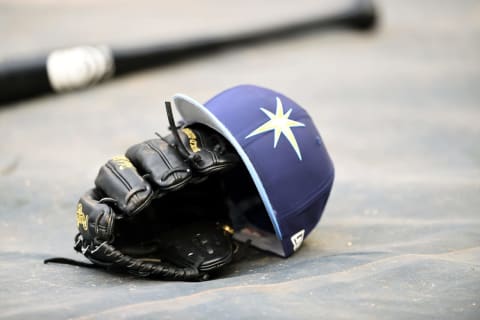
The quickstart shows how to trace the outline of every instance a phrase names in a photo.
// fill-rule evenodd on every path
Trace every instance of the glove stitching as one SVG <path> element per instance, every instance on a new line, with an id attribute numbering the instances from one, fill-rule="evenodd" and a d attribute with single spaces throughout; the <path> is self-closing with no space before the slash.
<path id="1" fill-rule="evenodd" d="M 139 192 L 143 191 L 147 191 L 147 188 L 143 186 L 137 186 L 139 187 L 132 188 L 126 195 L 124 200 L 127 204 L 129 202 L 131 198 L 137 194 Z"/>
<path id="2" fill-rule="evenodd" d="M 173 165 L 169 162 L 167 157 L 164 155 L 162 151 L 156 148 L 157 147 L 152 144 L 153 143 L 147 142 L 147 145 L 154 151 L 155 151 L 162 160 L 169 170 L 173 168 Z M 175 175 L 173 175 L 174 179 L 175 179 L 179 178 Z M 161 177 L 161 181 L 163 182 L 163 180 Z"/>
<path id="3" fill-rule="evenodd" d="M 104 216 L 105 212 L 103 212 L 99 214 L 95 220 L 94 226 L 94 230 L 97 236 L 100 233 L 99 230 L 99 229 L 104 229 L 102 225 L 101 227 L 99 223 L 100 221 L 100 219 Z M 100 230 L 102 232 L 104 232 L 104 230 Z"/>
<path id="4" fill-rule="evenodd" d="M 212 161 L 210 166 L 206 167 L 201 170 L 199 170 L 202 174 L 206 174 L 210 173 L 211 170 L 214 169 L 218 170 L 223 168 L 225 165 L 221 164 L 223 165 L 218 164 L 218 159 L 217 155 L 213 151 L 206 149 L 204 150 L 209 153 L 211 155 Z"/>
<path id="5" fill-rule="evenodd" d="M 128 182 L 116 169 L 116 168 L 109 163 L 107 163 L 106 167 L 116 176 L 125 187 L 128 190 L 126 191 L 130 191 L 132 189 L 131 185 Z"/>

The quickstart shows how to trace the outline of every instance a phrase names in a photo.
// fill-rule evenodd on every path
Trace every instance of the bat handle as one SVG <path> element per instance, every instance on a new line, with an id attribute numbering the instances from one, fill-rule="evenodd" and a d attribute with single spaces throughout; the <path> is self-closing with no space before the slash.
<path id="1" fill-rule="evenodd" d="M 39 57 L 21 60 L 13 60 L 0 64 L 0 104 L 25 98 L 27 98 L 53 91 L 49 83 L 47 72 L 45 64 L 46 58 L 45 56 L 39 56 Z"/>

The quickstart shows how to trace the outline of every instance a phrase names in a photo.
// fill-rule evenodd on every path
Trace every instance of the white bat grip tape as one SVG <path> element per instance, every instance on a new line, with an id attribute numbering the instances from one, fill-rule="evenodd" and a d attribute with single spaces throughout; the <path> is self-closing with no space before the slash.
<path id="1" fill-rule="evenodd" d="M 51 86 L 55 91 L 60 92 L 83 88 L 93 85 L 112 76 L 114 72 L 114 63 L 112 51 L 107 46 L 81 46 L 61 50 L 57 50 L 50 53 L 47 59 L 47 73 Z"/>

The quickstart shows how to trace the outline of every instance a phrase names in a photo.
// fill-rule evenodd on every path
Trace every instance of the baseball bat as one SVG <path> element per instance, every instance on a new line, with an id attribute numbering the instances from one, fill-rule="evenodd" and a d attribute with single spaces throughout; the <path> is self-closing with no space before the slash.
<path id="1" fill-rule="evenodd" d="M 375 8 L 371 0 L 357 0 L 351 7 L 341 12 L 337 12 L 331 15 L 269 28 L 224 36 L 205 38 L 134 48 L 110 48 L 106 46 L 82 46 L 58 50 L 35 57 L 6 61 L 0 64 L 0 104 L 4 105 L 16 101 L 48 93 L 58 93 L 92 86 L 114 76 L 121 76 L 132 72 L 167 64 L 230 48 L 255 44 L 297 35 L 302 33 L 333 28 L 347 28 L 360 31 L 372 29 L 375 25 L 377 20 Z"/>

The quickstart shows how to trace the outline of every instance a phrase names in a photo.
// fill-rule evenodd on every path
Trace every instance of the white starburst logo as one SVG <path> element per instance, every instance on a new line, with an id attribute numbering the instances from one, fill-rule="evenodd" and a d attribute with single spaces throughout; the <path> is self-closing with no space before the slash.
<path id="1" fill-rule="evenodd" d="M 295 151 L 299 159 L 302 160 L 301 153 L 297 142 L 295 136 L 292 131 L 291 127 L 306 127 L 303 123 L 289 119 L 292 109 L 290 109 L 284 114 L 282 102 L 279 97 L 276 97 L 276 109 L 275 114 L 268 110 L 264 108 L 260 108 L 269 118 L 269 120 L 256 129 L 246 136 L 246 139 L 259 134 L 274 130 L 274 148 L 276 148 L 281 134 L 283 134 L 290 144 Z"/>

